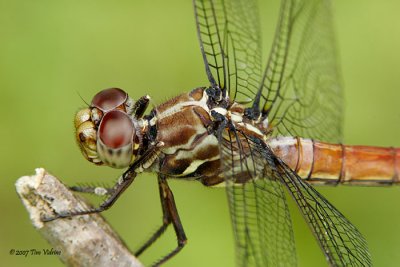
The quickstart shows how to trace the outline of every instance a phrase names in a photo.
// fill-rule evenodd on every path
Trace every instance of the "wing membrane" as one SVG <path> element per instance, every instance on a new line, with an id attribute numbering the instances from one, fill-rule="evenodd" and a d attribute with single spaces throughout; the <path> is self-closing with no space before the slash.
<path id="1" fill-rule="evenodd" d="M 290 216 L 283 187 L 280 181 L 273 178 L 273 173 L 268 169 L 264 170 L 264 166 L 269 166 L 269 159 L 261 150 L 256 148 L 243 134 L 235 131 L 226 131 L 220 139 L 221 149 L 221 160 L 226 180 L 226 186 L 235 238 L 236 242 L 236 254 L 238 266 L 296 266 L 296 254 Z"/>
<path id="2" fill-rule="evenodd" d="M 269 58 L 255 103 L 261 98 L 262 106 L 262 113 L 267 116 L 276 131 L 273 135 L 298 136 L 331 142 L 340 142 L 342 134 L 342 97 L 341 78 L 338 71 L 337 60 L 330 2 L 323 0 L 290 0 L 282 2 L 281 11 L 277 31 Z"/>
<path id="3" fill-rule="evenodd" d="M 228 91 L 232 100 L 241 101 L 251 101 L 258 89 L 261 78 L 261 58 L 258 10 L 255 0 L 234 0 L 230 1 L 218 0 L 194 0 L 194 5 L 197 29 L 202 53 L 208 78 L 212 86 L 217 86 Z"/>
<path id="4" fill-rule="evenodd" d="M 285 165 L 282 161 L 278 160 L 280 162 L 277 166 L 279 171 L 277 174 L 292 195 L 300 210 L 314 234 L 323 250 L 328 261 L 333 266 L 372 266 L 371 260 L 366 241 L 360 232 L 342 214 L 319 193 L 312 186 L 305 182 Z"/>
<path id="5" fill-rule="evenodd" d="M 253 101 L 253 107 L 267 117 L 275 130 L 273 135 L 298 136 L 330 142 L 340 142 L 342 138 L 342 98 L 341 78 L 338 71 L 330 2 L 326 0 L 283 0 L 282 2 L 274 40 L 264 73 L 262 72 L 258 10 L 255 0 L 194 0 L 195 15 L 200 44 L 208 78 L 212 86 L 218 86 L 229 91 L 232 101 L 247 103 Z"/>
<path id="6" fill-rule="evenodd" d="M 296 136 L 306 137 L 329 142 L 340 142 L 342 134 L 342 98 L 341 78 L 338 71 L 330 2 L 326 0 L 283 0 L 272 48 L 264 72 L 261 71 L 260 37 L 256 1 L 234 0 L 194 0 L 195 15 L 200 44 L 206 70 L 211 86 L 218 87 L 228 91 L 232 101 L 252 103 L 253 109 L 268 118 L 273 135 Z M 225 177 L 236 242 L 238 262 L 240 266 L 296 266 L 296 255 L 290 218 L 284 194 L 283 185 L 289 190 L 321 246 L 329 263 L 334 266 L 369 266 L 371 262 L 365 240 L 355 227 L 319 193 L 300 178 L 273 154 L 262 141 L 237 131 L 231 124 L 218 134 L 221 146 L 221 160 Z"/>
<path id="7" fill-rule="evenodd" d="M 256 138 L 247 136 L 237 131 L 231 125 L 225 134 L 221 138 L 221 154 L 227 186 L 228 195 L 236 239 L 239 262 L 244 266 L 295 266 L 296 258 L 290 219 L 285 200 L 282 185 L 286 187 L 294 199 L 325 254 L 327 261 L 333 266 L 371 266 L 371 261 L 366 242 L 361 234 L 342 214 L 310 185 L 305 182 L 284 164 L 280 159 L 276 158 L 263 141 Z M 233 183 L 240 183 L 247 182 L 239 186 Z"/>

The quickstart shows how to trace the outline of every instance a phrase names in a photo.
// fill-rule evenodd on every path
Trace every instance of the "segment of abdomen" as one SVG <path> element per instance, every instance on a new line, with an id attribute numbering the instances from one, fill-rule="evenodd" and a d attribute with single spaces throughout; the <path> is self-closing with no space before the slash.
<path id="1" fill-rule="evenodd" d="M 364 146 L 354 146 L 338 144 L 331 144 L 308 139 L 292 137 L 279 137 L 269 139 L 267 143 L 274 153 L 302 178 L 311 183 L 324 184 L 336 184 L 369 185 L 387 185 L 400 183 L 400 148 Z"/>

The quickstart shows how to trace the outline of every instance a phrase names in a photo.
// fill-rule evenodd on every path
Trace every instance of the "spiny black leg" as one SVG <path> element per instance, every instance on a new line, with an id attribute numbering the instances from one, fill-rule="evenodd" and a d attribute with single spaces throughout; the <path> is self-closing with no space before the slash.
<path id="1" fill-rule="evenodd" d="M 61 213 L 55 215 L 51 217 L 42 217 L 42 221 L 46 222 L 54 220 L 60 218 L 65 218 L 75 216 L 102 212 L 103 211 L 111 207 L 119 197 L 125 190 L 133 181 L 136 176 L 137 176 L 136 169 L 140 167 L 142 163 L 146 162 L 146 161 L 162 143 L 157 143 L 150 147 L 145 152 L 141 157 L 130 166 L 128 170 L 124 172 L 124 173 L 118 181 L 116 185 L 109 191 L 109 196 L 99 207 L 86 210 L 80 210 L 68 211 Z"/>
<path id="2" fill-rule="evenodd" d="M 136 101 L 133 107 L 132 111 L 133 115 L 137 118 L 141 118 L 143 115 L 148 106 L 150 99 L 151 98 L 147 95 L 145 96 L 143 96 Z"/>
<path id="3" fill-rule="evenodd" d="M 102 187 L 98 186 L 73 186 L 69 187 L 69 189 L 75 192 L 83 193 L 87 193 L 94 194 L 100 196 L 107 195 L 111 195 L 113 191 L 113 188 Z"/>
<path id="4" fill-rule="evenodd" d="M 134 254 L 137 258 L 139 256 L 149 247 L 164 233 L 170 223 L 165 223 L 163 220 L 163 223 L 161 227 L 152 235 L 150 239 L 137 250 Z"/>
<path id="5" fill-rule="evenodd" d="M 178 242 L 177 247 L 172 251 L 158 261 L 152 266 L 159 266 L 164 263 L 175 255 L 183 248 L 187 241 L 187 239 L 181 222 L 179 216 L 174 199 L 173 193 L 170 189 L 164 176 L 160 174 L 159 176 L 160 196 L 161 196 L 163 209 L 165 208 L 165 212 L 170 221 L 173 225 Z"/>
<path id="6" fill-rule="evenodd" d="M 51 217 L 42 217 L 42 221 L 46 222 L 61 218 L 65 218 L 79 215 L 83 215 L 101 212 L 111 207 L 115 202 L 118 198 L 133 181 L 137 174 L 133 169 L 134 168 L 129 168 L 121 177 L 117 183 L 111 190 L 111 194 L 99 207 L 85 210 L 81 210 L 67 211 L 63 213 L 58 213 Z"/>

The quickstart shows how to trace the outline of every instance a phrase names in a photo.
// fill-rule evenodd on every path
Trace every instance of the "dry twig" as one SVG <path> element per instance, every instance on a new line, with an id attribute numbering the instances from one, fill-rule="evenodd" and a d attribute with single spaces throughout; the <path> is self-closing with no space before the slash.
<path id="1" fill-rule="evenodd" d="M 50 216 L 55 212 L 59 212 L 67 210 L 87 208 L 89 206 L 84 201 L 78 198 L 56 178 L 48 173 L 44 169 L 38 168 L 34 176 L 25 176 L 20 178 L 16 183 L 16 188 L 17 192 L 28 212 L 33 225 L 51 245 L 54 249 L 61 252 L 59 256 L 62 262 L 69 266 L 131 266 L 136 267 L 143 266 L 130 252 L 122 240 L 100 214 L 85 215 L 66 219 L 60 219 L 45 223 L 41 221 L 41 215 Z"/>

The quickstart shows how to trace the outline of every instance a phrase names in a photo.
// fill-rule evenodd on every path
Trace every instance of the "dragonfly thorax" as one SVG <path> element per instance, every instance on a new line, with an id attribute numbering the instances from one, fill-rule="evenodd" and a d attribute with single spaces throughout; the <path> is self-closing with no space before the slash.
<path id="1" fill-rule="evenodd" d="M 228 124 L 245 133 L 250 137 L 252 136 L 264 140 L 264 132 L 262 128 L 258 129 L 258 122 L 253 121 L 248 119 L 244 114 L 245 107 L 238 103 L 227 101 L 219 105 L 210 102 L 209 91 L 205 88 L 196 88 L 190 92 L 182 94 L 154 108 L 147 118 L 148 126 L 144 136 L 148 136 L 149 143 L 163 143 L 158 150 L 157 156 L 153 158 L 151 164 L 145 164 L 148 165 L 147 171 L 162 173 L 168 177 L 172 177 L 180 179 L 186 179 L 197 180 L 208 186 L 212 186 L 223 184 L 224 180 L 221 166 L 220 151 L 220 141 L 217 137 L 218 131 L 225 131 Z M 246 178 L 238 182 L 245 182 Z"/>

